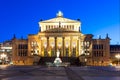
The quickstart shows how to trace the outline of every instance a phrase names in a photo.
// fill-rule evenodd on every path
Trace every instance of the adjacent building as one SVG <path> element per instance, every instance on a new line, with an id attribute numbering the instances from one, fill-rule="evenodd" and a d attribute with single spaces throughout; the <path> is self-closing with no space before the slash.
<path id="1" fill-rule="evenodd" d="M 12 60 L 12 44 L 11 40 L 7 40 L 9 41 L 5 41 L 2 43 L 0 43 L 0 64 L 7 64 L 11 62 Z"/>
<path id="2" fill-rule="evenodd" d="M 120 61 L 120 45 L 118 44 L 114 45 L 110 45 L 110 59 L 112 64 L 115 65 L 119 65 Z"/>

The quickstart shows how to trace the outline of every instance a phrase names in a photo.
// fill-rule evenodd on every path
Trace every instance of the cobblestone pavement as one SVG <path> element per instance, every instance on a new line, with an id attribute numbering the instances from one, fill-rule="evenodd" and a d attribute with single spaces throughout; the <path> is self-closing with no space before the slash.
<path id="1" fill-rule="evenodd" d="M 0 80 L 120 80 L 120 66 L 119 68 L 109 67 L 54 67 L 38 66 L 10 66 L 0 65 Z"/>

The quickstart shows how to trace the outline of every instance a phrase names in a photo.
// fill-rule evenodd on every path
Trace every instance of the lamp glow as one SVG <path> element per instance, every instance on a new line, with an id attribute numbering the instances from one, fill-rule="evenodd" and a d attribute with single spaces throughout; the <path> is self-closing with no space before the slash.
<path id="1" fill-rule="evenodd" d="M 114 56 L 118 59 L 118 66 L 119 64 L 120 54 L 118 54 Z"/>

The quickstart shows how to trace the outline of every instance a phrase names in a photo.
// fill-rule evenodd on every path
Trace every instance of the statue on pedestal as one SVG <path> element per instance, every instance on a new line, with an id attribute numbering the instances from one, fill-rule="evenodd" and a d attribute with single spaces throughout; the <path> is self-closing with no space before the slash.
<path id="1" fill-rule="evenodd" d="M 57 53 L 57 55 L 54 61 L 54 64 L 58 64 L 62 63 L 61 59 L 59 58 L 60 54 L 60 51 L 58 49 L 56 55 Z"/>

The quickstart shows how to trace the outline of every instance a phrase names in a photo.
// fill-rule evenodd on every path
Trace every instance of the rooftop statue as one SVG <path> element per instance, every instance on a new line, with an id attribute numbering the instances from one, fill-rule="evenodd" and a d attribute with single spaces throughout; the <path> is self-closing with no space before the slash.
<path id="1" fill-rule="evenodd" d="M 63 13 L 60 11 L 57 13 L 57 17 L 63 17 Z"/>

